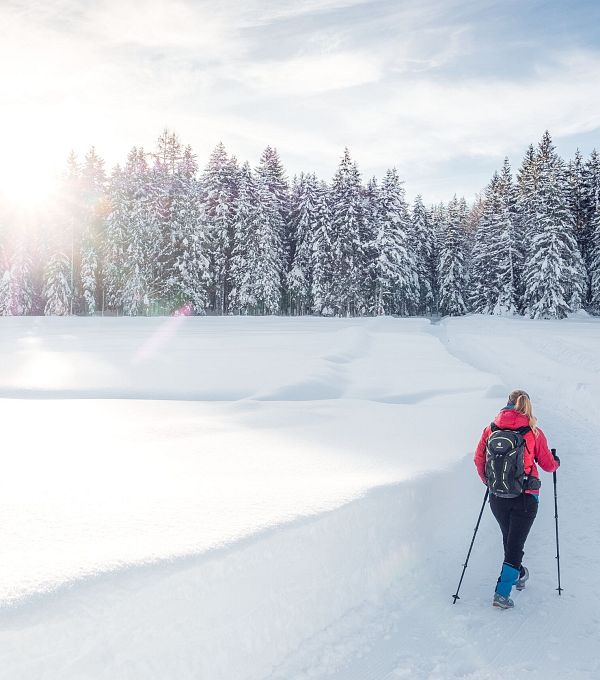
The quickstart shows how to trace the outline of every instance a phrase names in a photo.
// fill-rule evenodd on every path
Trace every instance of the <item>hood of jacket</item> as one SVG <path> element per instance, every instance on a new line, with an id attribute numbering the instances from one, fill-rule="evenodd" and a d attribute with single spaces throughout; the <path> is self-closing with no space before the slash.
<path id="1" fill-rule="evenodd" d="M 529 424 L 529 419 L 524 415 L 513 409 L 502 409 L 497 415 L 494 420 L 495 425 L 501 429 L 518 429 L 522 427 L 527 427 Z"/>

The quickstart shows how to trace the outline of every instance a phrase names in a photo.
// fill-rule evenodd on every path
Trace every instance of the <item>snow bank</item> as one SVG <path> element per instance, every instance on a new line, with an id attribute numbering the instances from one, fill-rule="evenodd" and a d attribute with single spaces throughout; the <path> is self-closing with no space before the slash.
<path id="1" fill-rule="evenodd" d="M 334 509 L 377 486 L 401 481 L 455 463 L 470 447 L 469 427 L 458 433 L 451 447 L 444 445 L 453 426 L 468 419 L 466 407 L 483 415 L 490 379 L 447 354 L 422 320 L 218 319 L 178 317 L 177 331 L 168 335 L 159 351 L 153 341 L 172 320 L 140 319 L 0 319 L 0 393 L 35 394 L 36 399 L 3 399 L 5 420 L 1 456 L 0 509 L 12 522 L 0 524 L 0 543 L 5 549 L 0 565 L 0 600 L 11 600 L 76 579 L 125 566 L 206 551 L 298 517 Z M 105 399 L 65 399 L 65 395 L 98 396 L 94 377 L 109 365 L 101 390 Z M 136 361 L 139 348 L 153 346 L 142 371 Z M 145 398 L 122 400 L 124 385 Z M 193 394 L 216 397 L 214 401 L 193 400 Z M 224 393 L 241 398 L 223 402 Z M 160 369 L 168 361 L 172 371 Z M 185 396 L 185 401 L 165 397 Z"/>
<path id="2" fill-rule="evenodd" d="M 103 319 L 85 328 L 75 319 L 32 329 L 19 320 L 0 327 L 0 382 L 10 435 L 2 454 L 0 512 L 14 521 L 0 524 L 0 541 L 8 558 L 0 562 L 5 604 L 0 610 L 0 667 L 8 678 L 178 678 L 302 680 L 321 678 L 344 680 L 392 677 L 493 680 L 504 676 L 591 678 L 599 676 L 600 621 L 593 596 L 600 555 L 591 538 L 600 532 L 595 504 L 598 475 L 596 464 L 599 324 L 591 318 L 552 322 L 472 317 L 430 325 L 422 321 L 376 320 L 190 319 L 145 358 L 145 371 L 131 358 L 157 328 L 156 320 L 135 320 L 119 339 L 116 326 L 100 343 Z M 529 389 L 550 442 L 565 452 L 560 477 L 564 596 L 556 597 L 553 518 L 549 478 L 543 480 L 541 507 L 526 550 L 532 579 L 513 612 L 493 612 L 488 604 L 502 554 L 497 527 L 486 511 L 458 605 L 450 604 L 484 491 L 472 468 L 471 451 L 481 429 L 514 386 Z M 61 358 L 73 352 L 87 358 L 79 380 L 65 370 L 44 384 L 26 368 L 38 359 L 31 347 L 17 357 L 26 341 Z M 235 366 L 220 383 L 218 371 L 202 371 L 190 357 L 205 356 L 210 345 L 220 367 Z M 98 362 L 114 367 L 99 392 L 92 371 Z M 213 403 L 193 401 L 199 395 L 229 395 L 236 400 Z M 87 401 L 42 397 L 95 396 Z M 240 325 L 229 337 L 226 324 Z M 527 643 L 511 645 L 516 634 Z M 15 399 L 31 393 L 37 400 Z"/>
<path id="3" fill-rule="evenodd" d="M 205 555 L 101 577 L 75 585 L 0 615 L 2 629 L 0 665 L 11 680 L 35 678 L 161 678 L 262 679 L 277 671 L 277 665 L 306 640 L 355 608 L 380 605 L 390 590 L 413 578 L 429 539 L 421 533 L 421 522 L 429 502 L 426 481 L 378 489 L 334 511 L 264 532 L 230 548 Z M 28 651 L 26 658 L 13 654 L 16 648 Z"/>

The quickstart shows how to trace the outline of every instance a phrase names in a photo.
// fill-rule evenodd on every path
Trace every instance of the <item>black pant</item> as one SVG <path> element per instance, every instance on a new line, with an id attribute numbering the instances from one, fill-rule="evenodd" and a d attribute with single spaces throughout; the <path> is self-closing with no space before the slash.
<path id="1" fill-rule="evenodd" d="M 491 509 L 500 526 L 502 532 L 504 549 L 504 561 L 515 568 L 520 569 L 524 553 L 523 548 L 529 532 L 537 514 L 538 501 L 525 493 L 515 498 L 503 498 L 490 494 L 490 503 Z"/>

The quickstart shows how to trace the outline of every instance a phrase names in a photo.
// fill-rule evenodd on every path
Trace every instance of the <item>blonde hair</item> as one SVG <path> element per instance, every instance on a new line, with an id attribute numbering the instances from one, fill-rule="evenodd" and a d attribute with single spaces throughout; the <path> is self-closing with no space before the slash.
<path id="1" fill-rule="evenodd" d="M 537 437 L 537 419 L 533 414 L 532 404 L 529 396 L 524 390 L 515 390 L 509 394 L 509 402 L 514 405 L 515 410 L 524 415 L 528 418 L 530 428 Z"/>

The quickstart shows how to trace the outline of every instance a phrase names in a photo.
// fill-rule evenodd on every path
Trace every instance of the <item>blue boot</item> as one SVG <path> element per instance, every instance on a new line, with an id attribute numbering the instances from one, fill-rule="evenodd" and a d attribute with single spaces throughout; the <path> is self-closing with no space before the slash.
<path id="1" fill-rule="evenodd" d="M 503 563 L 502 570 L 496 586 L 493 604 L 495 606 L 501 606 L 501 608 L 511 608 L 515 604 L 510 600 L 509 596 L 513 586 L 518 581 L 520 574 L 520 570 L 507 563 Z"/>

